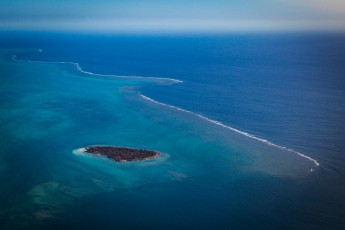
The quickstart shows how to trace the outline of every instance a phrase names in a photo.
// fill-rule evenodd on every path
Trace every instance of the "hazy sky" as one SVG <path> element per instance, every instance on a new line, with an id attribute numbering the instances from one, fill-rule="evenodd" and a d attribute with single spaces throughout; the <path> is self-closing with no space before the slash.
<path id="1" fill-rule="evenodd" d="M 345 0 L 183 0 L 63 0 L 0 0 L 0 28 L 7 29 L 65 30 L 121 31 L 210 31 L 265 30 L 308 29 L 340 29 L 345 30 Z"/>

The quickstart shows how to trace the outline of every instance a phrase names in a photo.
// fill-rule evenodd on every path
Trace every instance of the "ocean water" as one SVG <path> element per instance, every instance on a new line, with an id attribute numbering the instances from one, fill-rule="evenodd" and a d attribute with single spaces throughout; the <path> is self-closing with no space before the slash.
<path id="1" fill-rule="evenodd" d="M 345 229 L 345 146 L 345 34 L 257 34 L 214 36 L 158 36 L 88 35 L 41 33 L 2 33 L 0 57 L 1 144 L 0 157 L 0 217 L 1 229 L 269 229 Z M 123 146 L 152 149 L 162 153 L 160 158 L 143 162 L 116 163 L 104 158 L 77 153 L 75 149 L 95 144 Z"/>

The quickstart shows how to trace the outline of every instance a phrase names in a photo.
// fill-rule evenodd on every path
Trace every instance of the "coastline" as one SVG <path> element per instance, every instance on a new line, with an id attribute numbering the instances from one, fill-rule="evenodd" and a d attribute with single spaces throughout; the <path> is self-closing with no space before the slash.
<path id="1" fill-rule="evenodd" d="M 76 154 L 84 154 L 84 153 L 88 154 L 104 156 L 114 161 L 119 162 L 145 161 L 148 160 L 154 159 L 160 156 L 161 155 L 158 151 L 142 149 L 126 147 L 122 146 L 97 145 L 96 145 L 86 147 L 77 149 L 73 151 Z"/>

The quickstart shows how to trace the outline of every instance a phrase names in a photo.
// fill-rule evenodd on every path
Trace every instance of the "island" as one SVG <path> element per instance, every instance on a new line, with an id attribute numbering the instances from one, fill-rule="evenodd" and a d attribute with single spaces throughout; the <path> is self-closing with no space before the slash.
<path id="1" fill-rule="evenodd" d="M 107 146 L 92 146 L 84 148 L 81 151 L 92 154 L 105 156 L 115 161 L 119 162 L 136 161 L 140 161 L 152 159 L 157 157 L 161 154 L 159 152 L 151 150 L 139 149 L 123 147 Z"/>

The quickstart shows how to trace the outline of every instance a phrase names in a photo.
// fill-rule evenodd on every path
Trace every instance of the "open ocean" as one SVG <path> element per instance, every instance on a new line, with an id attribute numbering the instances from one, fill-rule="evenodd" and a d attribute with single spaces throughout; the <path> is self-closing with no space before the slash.
<path id="1" fill-rule="evenodd" d="M 195 36 L 153 36 L 11 32 L 0 32 L 0 229 L 136 229 L 286 229 L 345 230 L 345 34 L 300 33 L 275 33 Z M 113 145 L 156 150 L 162 153 L 159 158 L 140 162 L 119 163 L 100 157 L 77 153 L 73 150 L 90 145 Z"/>

